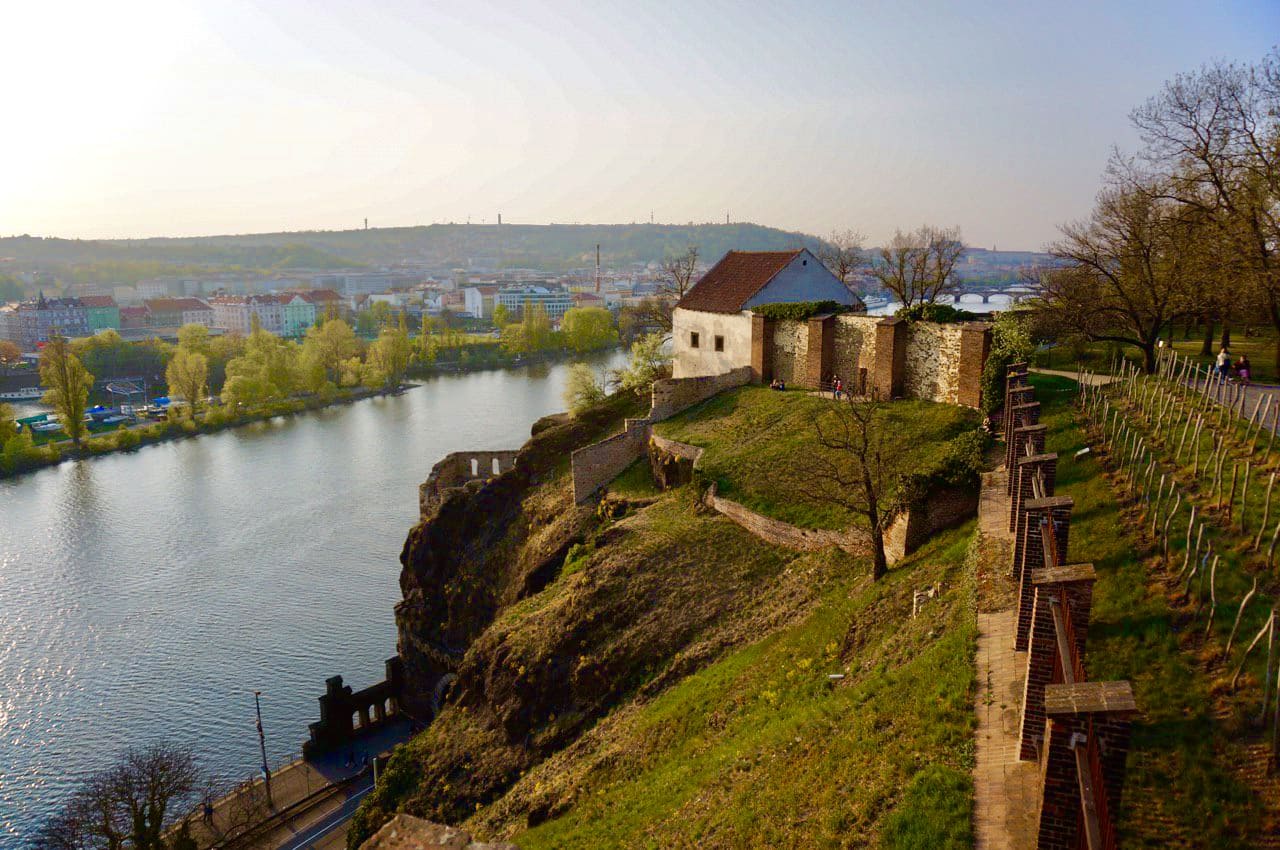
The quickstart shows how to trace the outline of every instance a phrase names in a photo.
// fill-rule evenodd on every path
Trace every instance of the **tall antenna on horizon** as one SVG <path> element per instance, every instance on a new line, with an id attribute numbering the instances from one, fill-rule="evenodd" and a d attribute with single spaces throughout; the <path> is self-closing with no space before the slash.
<path id="1" fill-rule="evenodd" d="M 600 249 L 599 242 L 596 247 L 595 287 L 595 293 L 599 294 L 601 290 L 601 272 Z"/>

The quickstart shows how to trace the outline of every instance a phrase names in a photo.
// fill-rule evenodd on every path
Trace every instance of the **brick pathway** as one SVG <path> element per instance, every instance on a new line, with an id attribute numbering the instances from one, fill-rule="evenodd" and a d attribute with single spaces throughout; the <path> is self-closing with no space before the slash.
<path id="1" fill-rule="evenodd" d="M 979 511 L 979 549 L 977 677 L 978 687 L 975 703 L 977 712 L 975 782 L 975 847 L 993 850 L 1031 850 L 1035 844 L 1039 783 L 1037 763 L 1018 761 L 1018 738 L 1026 654 L 1013 650 L 1016 621 L 1013 600 L 1017 597 L 1007 574 L 1012 540 L 1007 528 L 1007 499 L 1004 493 L 1004 471 L 984 475 Z"/>

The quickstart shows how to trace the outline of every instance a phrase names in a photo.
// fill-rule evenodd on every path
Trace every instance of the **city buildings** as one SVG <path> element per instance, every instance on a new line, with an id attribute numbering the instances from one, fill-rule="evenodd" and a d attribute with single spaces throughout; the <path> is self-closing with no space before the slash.
<path id="1" fill-rule="evenodd" d="M 105 329 L 120 329 L 120 309 L 114 298 L 109 295 L 87 295 L 79 299 L 85 310 L 86 325 L 89 333 L 93 334 Z"/>
<path id="2" fill-rule="evenodd" d="M 262 329 L 275 334 L 283 334 L 283 306 L 276 296 L 224 296 L 211 297 L 209 303 L 213 313 L 212 320 L 212 327 L 247 335 L 252 331 L 255 318 Z"/>
<path id="3" fill-rule="evenodd" d="M 522 285 L 500 288 L 495 297 L 496 303 L 505 307 L 513 317 L 522 316 L 525 307 L 531 305 L 540 305 L 553 321 L 558 321 L 566 311 L 574 306 L 572 294 L 561 290 L 535 285 Z"/>
<path id="4" fill-rule="evenodd" d="M 465 311 L 475 318 L 492 318 L 499 287 L 495 285 L 487 286 L 470 286 L 463 290 Z"/>
<path id="5" fill-rule="evenodd" d="M 25 352 L 34 351 L 55 333 L 68 337 L 81 337 L 89 335 L 85 309 L 78 298 L 46 298 L 42 292 L 36 300 L 23 302 L 6 307 L 4 318 L 0 322 L 0 330 L 5 338 L 15 343 Z"/>
<path id="6" fill-rule="evenodd" d="M 275 297 L 281 305 L 281 334 L 285 336 L 298 337 L 305 335 L 306 331 L 316 322 L 316 305 L 305 298 L 299 293 L 286 293 Z"/>
<path id="7" fill-rule="evenodd" d="M 144 305 L 147 311 L 147 323 L 149 327 L 168 328 L 176 328 L 188 324 L 199 324 L 209 327 L 213 327 L 214 311 L 207 302 L 194 298 L 158 298 L 145 300 Z"/>

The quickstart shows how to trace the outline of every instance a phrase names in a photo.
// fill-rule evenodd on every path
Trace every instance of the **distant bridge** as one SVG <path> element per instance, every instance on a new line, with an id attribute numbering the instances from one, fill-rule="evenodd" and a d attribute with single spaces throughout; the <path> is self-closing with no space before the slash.
<path id="1" fill-rule="evenodd" d="M 1037 294 L 1037 290 L 1031 287 L 1023 286 L 1013 286 L 999 289 L 962 290 L 951 296 L 945 295 L 938 299 L 942 303 L 952 303 L 959 305 L 966 303 L 978 303 L 989 304 L 992 296 L 1005 296 L 1012 305 L 1023 298 Z"/>

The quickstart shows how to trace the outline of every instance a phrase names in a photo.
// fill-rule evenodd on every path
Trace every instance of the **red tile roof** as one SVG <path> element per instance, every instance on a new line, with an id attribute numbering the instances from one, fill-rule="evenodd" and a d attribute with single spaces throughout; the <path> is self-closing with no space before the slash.
<path id="1" fill-rule="evenodd" d="M 159 299 L 150 299 L 143 302 L 151 313 L 168 313 L 190 311 L 207 311 L 211 309 L 206 302 L 195 298 L 163 298 Z"/>
<path id="2" fill-rule="evenodd" d="M 730 251 L 689 290 L 676 306 L 685 309 L 709 312 L 735 313 L 743 309 L 743 305 L 791 262 L 803 249 L 787 251 L 760 252 Z"/>
<path id="3" fill-rule="evenodd" d="M 116 303 L 113 297 L 109 295 L 90 295 L 80 297 L 81 305 L 85 307 L 115 307 Z"/>
<path id="4" fill-rule="evenodd" d="M 299 291 L 296 293 L 311 303 L 331 302 L 341 300 L 340 294 L 331 289 L 319 289 L 315 290 Z"/>

